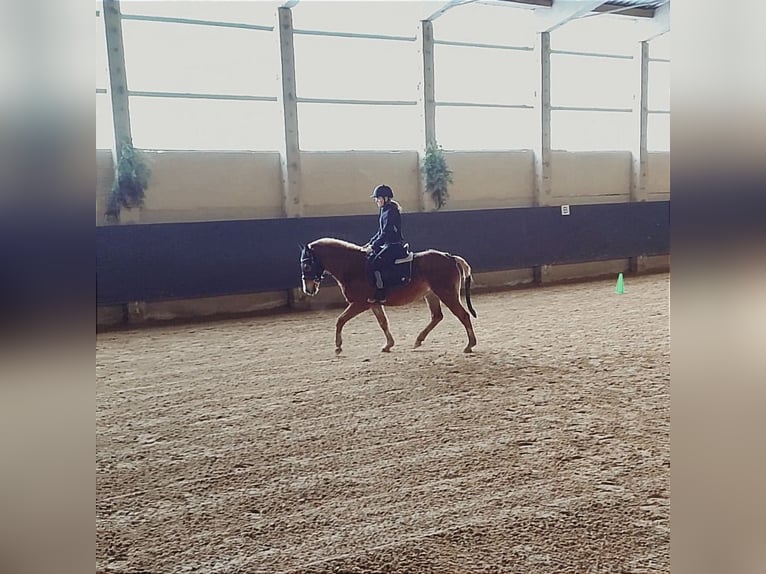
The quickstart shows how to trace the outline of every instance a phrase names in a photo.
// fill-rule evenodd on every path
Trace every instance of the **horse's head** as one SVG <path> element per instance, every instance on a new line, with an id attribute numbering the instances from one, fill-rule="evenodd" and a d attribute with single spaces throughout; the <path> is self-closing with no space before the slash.
<path id="1" fill-rule="evenodd" d="M 321 282 L 325 274 L 325 270 L 323 264 L 309 246 L 301 246 L 302 289 L 309 296 L 315 296 L 319 291 Z"/>

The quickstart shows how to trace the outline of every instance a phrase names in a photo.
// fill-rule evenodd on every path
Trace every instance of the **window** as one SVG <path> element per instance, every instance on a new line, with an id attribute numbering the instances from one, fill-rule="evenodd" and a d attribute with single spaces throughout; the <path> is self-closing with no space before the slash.
<path id="1" fill-rule="evenodd" d="M 114 133 L 111 102 L 108 92 L 109 86 L 109 79 L 106 42 L 103 14 L 99 10 L 96 20 L 96 136 L 96 149 L 112 149 L 114 142 Z"/>
<path id="2" fill-rule="evenodd" d="M 274 150 L 281 148 L 282 127 L 277 103 L 278 43 L 276 33 L 246 26 L 273 27 L 276 20 L 276 3 L 240 2 L 123 2 L 123 35 L 133 137 L 136 147 L 157 149 Z M 224 26 L 143 20 L 145 16 L 209 20 L 232 23 L 236 26 Z"/>
<path id="3" fill-rule="evenodd" d="M 282 127 L 280 111 L 276 102 L 228 101 L 142 97 L 130 97 L 130 107 L 133 138 L 135 147 L 149 149 L 188 150 L 245 150 L 264 151 L 277 150 L 281 148 Z"/>
<path id="4" fill-rule="evenodd" d="M 440 40 L 533 47 L 535 40 L 535 16 L 532 10 L 521 5 L 485 5 L 472 3 L 450 9 L 434 21 L 434 37 Z M 429 15 L 446 4 L 446 3 L 433 3 Z"/>
<path id="5" fill-rule="evenodd" d="M 552 113 L 551 140 L 553 149 L 584 151 L 629 150 L 632 146 L 632 137 L 637 130 L 632 119 L 636 70 L 632 58 L 637 40 L 636 20 L 606 15 L 589 16 L 568 23 L 551 33 L 551 93 Z"/>
<path id="6" fill-rule="evenodd" d="M 533 51 L 519 51 L 443 45 L 436 45 L 434 54 L 435 96 L 437 101 L 495 104 L 511 104 L 534 105 L 534 89 L 535 58 Z"/>
<path id="7" fill-rule="evenodd" d="M 650 151 L 670 151 L 670 87 L 671 77 L 670 50 L 671 44 L 669 31 L 649 42 L 649 53 L 650 57 L 648 79 L 648 103 L 649 111 L 647 133 L 647 146 Z"/>
<path id="8" fill-rule="evenodd" d="M 417 101 L 417 87 L 419 80 L 419 72 L 415 42 L 351 38 L 296 35 L 294 39 L 297 95 L 302 98 L 318 98 Z"/>
<path id="9" fill-rule="evenodd" d="M 569 22 L 551 33 L 551 49 L 584 52 L 590 52 L 614 55 L 632 56 L 639 28 L 638 23 L 635 19 L 616 15 L 598 14 L 585 16 Z"/>
<path id="10" fill-rule="evenodd" d="M 420 119 L 417 87 L 420 80 L 416 37 L 420 18 L 425 17 L 424 7 L 418 3 L 346 3 L 302 2 L 296 6 L 293 13 L 296 78 L 300 147 L 307 150 L 383 150 L 416 149 L 420 147 Z M 395 38 L 364 38 L 326 35 L 330 33 L 383 35 Z M 382 103 L 378 104 L 355 103 L 349 99 Z"/>
<path id="11" fill-rule="evenodd" d="M 647 135 L 647 147 L 649 151 L 670 151 L 670 114 L 662 114 L 650 113 L 648 118 Z"/>
<path id="12" fill-rule="evenodd" d="M 339 32 L 415 37 L 421 20 L 427 17 L 442 5 L 437 2 L 420 0 L 416 1 L 322 1 L 302 0 L 292 9 L 294 29 L 298 30 L 305 29 Z"/>
<path id="13" fill-rule="evenodd" d="M 434 22 L 434 61 L 436 112 L 436 133 L 438 142 L 447 149 L 475 150 L 531 149 L 536 141 L 536 115 L 532 107 L 534 103 L 535 56 L 532 48 L 535 40 L 533 12 L 528 9 L 470 4 L 446 12 Z M 481 46 L 455 45 L 454 42 L 485 45 Z"/>
<path id="14" fill-rule="evenodd" d="M 182 92 L 235 95 L 266 95 L 276 97 L 278 86 L 276 81 L 279 61 L 277 41 L 273 33 L 255 30 L 158 22 L 132 21 L 127 19 L 123 21 L 123 35 L 129 90 L 136 91 Z"/>
<path id="15" fill-rule="evenodd" d="M 329 104 L 304 103 L 298 105 L 298 112 L 300 131 L 300 148 L 307 150 L 415 150 L 421 147 L 419 131 L 420 119 L 418 106 L 404 106 Z"/>
<path id="16" fill-rule="evenodd" d="M 153 149 L 276 150 L 282 147 L 284 130 L 279 102 L 279 45 L 276 10 L 284 2 L 201 2 L 195 1 L 153 2 L 122 0 L 123 32 L 133 138 L 136 147 Z M 417 36 L 421 20 L 446 5 L 432 2 L 315 2 L 302 0 L 293 9 L 300 146 L 308 150 L 392 150 L 421 148 L 423 122 L 417 90 L 421 81 Z M 447 149 L 531 149 L 537 140 L 538 112 L 533 109 L 538 71 L 533 49 L 537 17 L 529 7 L 470 3 L 445 11 L 434 23 L 434 50 L 437 141 Z M 551 33 L 552 148 L 568 150 L 631 150 L 637 127 L 632 114 L 636 68 L 632 59 L 642 27 L 635 19 L 609 15 L 586 16 L 572 21 Z M 650 42 L 648 146 L 652 151 L 669 150 L 670 100 L 670 36 L 668 32 Z M 96 16 L 96 148 L 112 148 L 114 139 L 103 15 Z"/>
<path id="17" fill-rule="evenodd" d="M 565 111 L 552 111 L 551 143 L 552 149 L 574 151 L 593 151 L 630 150 L 632 146 L 632 140 L 637 129 L 634 124 L 632 113 Z"/>
<path id="18" fill-rule="evenodd" d="M 171 17 L 262 25 L 274 25 L 276 18 L 276 9 L 285 2 L 267 0 L 247 1 L 234 0 L 228 1 L 173 0 L 161 1 L 131 0 L 120 0 L 122 14 L 134 14 L 146 16 Z"/>
<path id="19" fill-rule="evenodd" d="M 650 111 L 664 111 L 666 112 L 670 110 L 670 63 L 649 61 L 648 86 L 648 106 Z"/>
<path id="20" fill-rule="evenodd" d="M 532 149 L 535 143 L 535 131 L 537 127 L 537 117 L 535 111 L 530 109 L 475 108 L 438 106 L 436 110 L 436 129 L 438 142 L 446 149 L 461 150 L 487 150 Z"/>
<path id="21" fill-rule="evenodd" d="M 551 102 L 553 106 L 609 108 L 631 109 L 633 103 L 633 96 L 635 81 L 635 69 L 632 60 L 600 58 L 559 54 L 553 53 L 551 57 Z"/>

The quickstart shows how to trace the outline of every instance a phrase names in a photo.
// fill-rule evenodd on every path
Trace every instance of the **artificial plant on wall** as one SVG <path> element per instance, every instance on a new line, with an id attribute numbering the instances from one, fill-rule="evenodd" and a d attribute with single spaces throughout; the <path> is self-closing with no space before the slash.
<path id="1" fill-rule="evenodd" d="M 428 143 L 422 163 L 422 171 L 425 178 L 426 193 L 431 197 L 437 210 L 445 206 L 449 195 L 449 184 L 453 183 L 452 176 L 452 171 L 448 168 L 445 155 L 443 149 L 436 142 Z"/>
<path id="2" fill-rule="evenodd" d="M 120 213 L 123 208 L 130 209 L 143 207 L 145 195 L 151 171 L 144 157 L 136 151 L 131 142 L 124 142 L 120 147 L 119 156 L 115 170 L 115 175 L 110 194 L 105 215 L 108 222 L 117 223 L 120 219 Z"/>

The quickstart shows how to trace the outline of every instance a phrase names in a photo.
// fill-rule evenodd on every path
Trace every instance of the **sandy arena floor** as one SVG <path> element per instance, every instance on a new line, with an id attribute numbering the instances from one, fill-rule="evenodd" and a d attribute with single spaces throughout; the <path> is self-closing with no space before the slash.
<path id="1" fill-rule="evenodd" d="M 385 340 L 371 312 L 352 320 L 344 330 L 344 355 L 334 357 L 334 310 L 102 334 L 97 337 L 97 571 L 130 574 L 339 572 L 424 573 L 669 573 L 669 383 L 668 274 L 627 279 L 625 295 L 615 295 L 613 281 L 550 287 L 475 296 L 477 345 L 473 356 L 461 353 L 466 338 L 461 324 L 445 309 L 445 318 L 418 351 L 411 344 L 428 319 L 426 304 L 387 310 L 396 345 L 389 355 L 378 352 Z"/>

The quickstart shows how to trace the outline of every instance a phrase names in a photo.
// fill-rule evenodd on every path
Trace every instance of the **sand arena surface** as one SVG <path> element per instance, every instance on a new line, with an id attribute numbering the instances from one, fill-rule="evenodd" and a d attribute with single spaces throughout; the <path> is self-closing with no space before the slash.
<path id="1" fill-rule="evenodd" d="M 371 312 L 352 320 L 344 330 L 344 355 L 334 356 L 335 310 L 101 334 L 97 337 L 97 571 L 130 574 L 303 572 L 566 573 L 669 572 L 669 383 L 668 274 L 626 279 L 626 294 L 615 295 L 613 280 L 475 296 L 477 346 L 473 355 L 462 354 L 466 339 L 463 327 L 449 312 L 419 350 L 411 347 L 429 317 L 425 303 L 387 310 L 396 344 L 390 354 L 379 353 L 385 340 Z"/>

